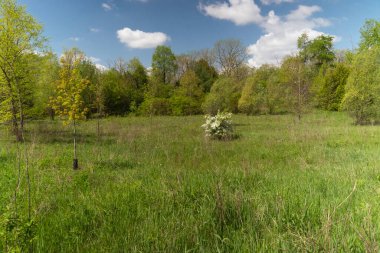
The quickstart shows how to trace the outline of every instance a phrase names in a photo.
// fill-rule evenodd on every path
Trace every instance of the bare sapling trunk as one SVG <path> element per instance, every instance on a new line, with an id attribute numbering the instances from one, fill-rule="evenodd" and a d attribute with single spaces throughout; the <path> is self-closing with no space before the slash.
<path id="1" fill-rule="evenodd" d="M 301 121 L 301 114 L 302 106 L 301 89 L 301 81 L 300 70 L 300 66 L 298 66 L 298 111 L 297 109 L 298 113 L 298 120 Z"/>
<path id="2" fill-rule="evenodd" d="M 74 147 L 74 151 L 73 168 L 74 170 L 78 170 L 79 168 L 79 166 L 77 157 L 77 153 L 76 136 L 76 121 L 74 118 L 73 123 L 73 131 Z"/>
<path id="3" fill-rule="evenodd" d="M 11 99 L 11 103 L 12 121 L 12 131 L 16 138 L 17 143 L 22 141 L 22 135 L 19 126 L 17 117 L 17 113 L 16 104 L 13 98 Z"/>
<path id="4" fill-rule="evenodd" d="M 99 141 L 100 137 L 100 120 L 102 116 L 102 114 L 99 102 L 98 101 L 97 108 L 97 115 L 98 113 L 97 122 L 97 138 Z"/>

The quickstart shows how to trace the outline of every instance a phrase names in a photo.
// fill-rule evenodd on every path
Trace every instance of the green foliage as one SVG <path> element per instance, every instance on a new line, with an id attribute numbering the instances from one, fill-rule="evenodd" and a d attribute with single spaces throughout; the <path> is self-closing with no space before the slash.
<path id="1" fill-rule="evenodd" d="M 156 97 L 147 97 L 141 105 L 140 104 L 139 110 L 139 114 L 144 115 L 171 115 L 172 113 L 171 103 L 170 99 L 166 98 Z"/>
<path id="2" fill-rule="evenodd" d="M 104 97 L 104 104 L 106 113 L 112 115 L 121 115 L 128 111 L 130 100 L 127 94 L 126 89 L 123 85 L 121 79 L 120 73 L 116 69 L 112 69 L 102 74 L 102 81 Z"/>
<path id="3" fill-rule="evenodd" d="M 376 46 L 364 51 L 362 51 L 356 55 L 352 66 L 352 70 L 348 78 L 344 97 L 342 103 L 342 108 L 348 111 L 350 115 L 354 118 L 356 124 L 378 123 L 380 119 L 380 48 Z"/>
<path id="4" fill-rule="evenodd" d="M 107 114 L 114 115 L 124 115 L 135 110 L 144 101 L 144 93 L 146 92 L 148 79 L 146 71 L 144 67 L 137 58 L 135 58 L 127 63 L 122 62 L 117 66 L 103 73 L 100 73 L 101 88 L 104 106 Z"/>
<path id="5" fill-rule="evenodd" d="M 263 65 L 258 69 L 250 76 L 247 79 L 243 88 L 241 97 L 238 105 L 239 111 L 250 115 L 255 114 L 273 114 L 281 112 L 281 111 L 284 106 L 282 99 L 282 93 L 281 89 L 282 87 L 279 82 L 279 76 L 278 69 L 275 67 L 267 65 Z"/>
<path id="6" fill-rule="evenodd" d="M 205 59 L 201 59 L 197 61 L 196 61 L 193 68 L 194 71 L 200 80 L 201 82 L 201 86 L 204 92 L 206 93 L 210 92 L 213 83 L 217 80 L 218 76 L 218 75 L 214 67 L 210 66 L 206 60 Z"/>
<path id="7" fill-rule="evenodd" d="M 138 113 L 142 115 L 171 115 L 172 113 L 170 98 L 173 94 L 174 90 L 174 86 L 166 84 L 162 82 L 154 76 L 149 79 L 147 91 L 145 95 L 145 99 L 138 109 Z"/>
<path id="8" fill-rule="evenodd" d="M 0 93 L 0 121 L 6 121 L 11 120 L 13 131 L 18 141 L 23 139 L 22 135 L 24 123 L 24 119 L 27 113 L 26 110 L 31 107 L 32 93 L 35 79 L 33 77 L 33 64 L 36 58 L 32 53 L 43 48 L 44 42 L 42 35 L 42 27 L 31 15 L 26 12 L 25 7 L 17 5 L 16 1 L 12 0 L 1 0 L 0 3 Z"/>
<path id="9" fill-rule="evenodd" d="M 310 105 L 310 98 L 311 96 L 310 91 L 312 70 L 304 63 L 301 57 L 289 57 L 284 60 L 281 66 L 279 73 L 280 82 L 283 87 L 283 97 L 286 102 L 286 110 L 292 112 L 297 115 L 300 120 L 302 114 L 305 113 Z"/>
<path id="10" fill-rule="evenodd" d="M 57 56 L 50 52 L 42 56 L 39 62 L 40 63 L 36 85 L 36 89 L 34 91 L 33 114 L 41 118 L 47 116 L 54 118 L 54 111 L 49 103 L 50 99 L 54 94 L 55 86 L 59 79 L 59 73 L 60 69 L 59 62 Z"/>
<path id="11" fill-rule="evenodd" d="M 0 244 L 0 251 L 1 249 L 5 252 L 27 252 L 33 249 L 33 245 L 36 240 L 36 231 L 37 225 L 35 220 L 31 220 L 15 215 L 9 206 L 8 206 L 6 211 L 0 215 L 0 241 L 4 242 L 4 248 L 2 249 Z"/>
<path id="12" fill-rule="evenodd" d="M 380 22 L 376 20 L 372 19 L 368 19 L 363 26 L 360 31 L 361 35 L 361 40 L 359 45 L 359 49 L 362 50 L 367 50 L 373 47 L 379 47 L 380 45 Z"/>
<path id="13" fill-rule="evenodd" d="M 334 111 L 339 110 L 343 97 L 345 93 L 345 87 L 350 71 L 349 67 L 344 63 L 337 63 L 336 65 L 328 67 L 327 70 L 321 69 L 319 74 L 319 78 L 317 80 L 318 83 L 316 85 L 320 88 L 317 94 L 319 108 L 320 107 L 325 110 Z"/>
<path id="14" fill-rule="evenodd" d="M 333 50 L 333 37 L 326 35 L 321 35 L 310 41 L 307 34 L 303 34 L 298 40 L 298 47 L 300 51 L 299 54 L 305 63 L 309 63 L 316 66 L 318 68 L 325 64 L 332 63 L 335 58 L 335 54 Z"/>
<path id="15" fill-rule="evenodd" d="M 176 90 L 170 100 L 171 102 L 172 110 L 173 114 L 178 116 L 181 115 L 193 115 L 198 114 L 202 112 L 201 105 L 203 101 L 204 95 L 201 85 L 201 81 L 193 70 L 187 70 L 181 78 L 179 83 L 180 83 L 179 87 Z"/>
<path id="16" fill-rule="evenodd" d="M 158 46 L 155 51 L 152 57 L 152 73 L 155 78 L 160 82 L 167 84 L 173 83 L 174 81 L 175 74 L 177 69 L 176 58 L 172 51 L 169 47 L 165 46 Z"/>
<path id="17" fill-rule="evenodd" d="M 234 113 L 238 111 L 238 102 L 241 94 L 242 86 L 241 82 L 237 81 L 232 78 L 221 76 L 213 85 L 210 92 L 207 96 L 202 106 L 204 112 L 209 114 L 214 115 L 219 111 L 226 111 Z"/>

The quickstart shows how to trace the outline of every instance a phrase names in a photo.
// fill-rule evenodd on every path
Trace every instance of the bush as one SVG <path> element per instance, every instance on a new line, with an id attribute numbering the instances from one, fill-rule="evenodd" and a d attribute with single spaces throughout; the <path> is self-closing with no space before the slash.
<path id="1" fill-rule="evenodd" d="M 215 139 L 223 140 L 232 139 L 233 135 L 232 120 L 231 121 L 232 114 L 230 113 L 222 113 L 218 112 L 215 116 L 207 115 L 205 116 L 206 122 L 202 126 L 202 128 L 204 128 L 207 138 L 208 137 Z"/>

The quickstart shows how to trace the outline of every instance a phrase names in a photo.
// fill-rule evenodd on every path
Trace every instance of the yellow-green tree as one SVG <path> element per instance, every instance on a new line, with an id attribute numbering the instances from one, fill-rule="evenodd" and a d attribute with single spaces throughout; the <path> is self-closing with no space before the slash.
<path id="1" fill-rule="evenodd" d="M 60 60 L 61 66 L 60 72 L 59 74 L 60 78 L 56 85 L 55 96 L 51 98 L 51 104 L 56 114 L 60 117 L 65 119 L 65 124 L 67 125 L 71 124 L 73 128 L 74 153 L 73 168 L 78 170 L 77 147 L 76 142 L 77 128 L 77 121 L 85 118 L 88 109 L 85 105 L 82 94 L 84 90 L 88 87 L 90 82 L 86 79 L 82 78 L 79 71 L 79 65 L 85 58 L 84 54 L 77 49 L 74 48 L 64 52 L 64 53 Z"/>
<path id="2" fill-rule="evenodd" d="M 0 0 L 0 105 L 0 121 L 10 121 L 12 124 L 12 129 L 18 141 L 23 141 L 23 130 L 26 107 L 29 105 L 30 98 L 33 94 L 33 65 L 37 57 L 33 57 L 34 52 L 42 49 L 45 41 L 41 34 L 42 32 L 42 27 L 31 15 L 26 12 L 25 7 L 17 5 L 15 0 Z"/>

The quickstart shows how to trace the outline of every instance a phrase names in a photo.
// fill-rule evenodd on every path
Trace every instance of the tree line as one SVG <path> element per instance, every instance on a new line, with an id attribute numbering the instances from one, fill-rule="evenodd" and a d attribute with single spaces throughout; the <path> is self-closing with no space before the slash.
<path id="1" fill-rule="evenodd" d="M 23 139 L 23 127 L 26 119 L 30 119 L 63 117 L 71 123 L 81 119 L 99 118 L 111 115 L 193 115 L 206 113 L 213 114 L 222 111 L 252 115 L 294 113 L 300 120 L 304 113 L 313 108 L 332 111 L 345 110 L 349 112 L 357 124 L 378 123 L 380 116 L 380 73 L 380 22 L 375 20 L 367 20 L 361 30 L 361 41 L 357 50 L 334 50 L 332 36 L 323 35 L 310 39 L 306 33 L 298 38 L 298 52 L 283 59 L 279 65 L 263 65 L 256 68 L 246 65 L 247 56 L 246 49 L 240 41 L 231 39 L 216 42 L 213 48 L 179 55 L 174 54 L 170 47 L 158 46 L 153 54 L 151 68 L 146 69 L 136 57 L 128 61 L 120 59 L 107 69 L 99 69 L 83 52 L 76 48 L 65 50 L 61 57 L 47 50 L 46 40 L 42 35 L 42 27 L 25 9 L 13 0 L 0 0 L 0 120 L 9 123 L 18 141 Z"/>

